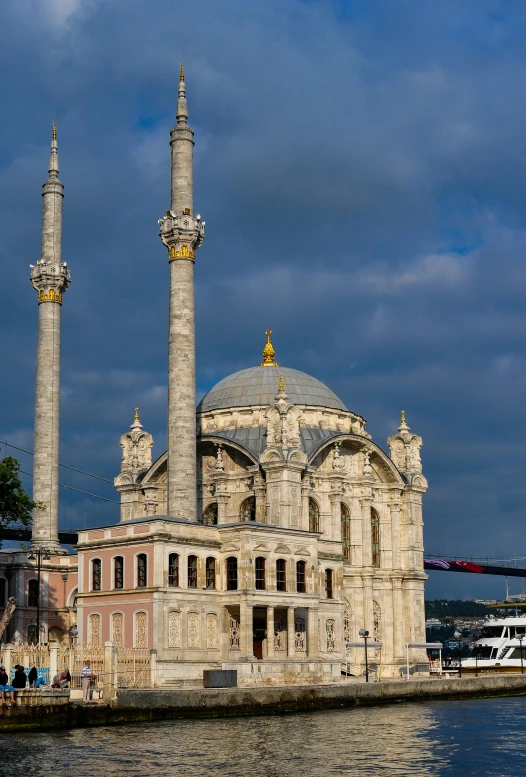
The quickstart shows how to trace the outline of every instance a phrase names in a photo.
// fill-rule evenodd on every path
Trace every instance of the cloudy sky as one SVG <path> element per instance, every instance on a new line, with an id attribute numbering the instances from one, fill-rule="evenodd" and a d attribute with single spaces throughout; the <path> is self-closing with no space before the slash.
<path id="1" fill-rule="evenodd" d="M 198 389 L 200 395 L 227 374 L 258 363 L 267 325 L 273 329 L 278 362 L 307 372 L 326 382 L 352 410 L 365 416 L 374 439 L 382 445 L 397 426 L 402 406 L 412 429 L 424 438 L 423 461 L 430 488 L 425 500 L 425 543 L 428 554 L 526 556 L 525 520 L 526 340 L 526 99 L 526 4 L 512 0 L 354 0 L 4 0 L 0 7 L 1 116 L 0 131 L 0 255 L 3 271 L 0 438 L 31 451 L 37 308 L 27 269 L 40 255 L 41 184 L 45 180 L 52 118 L 57 117 L 62 181 L 65 185 L 63 257 L 71 267 L 72 281 L 62 309 L 62 462 L 111 480 L 120 467 L 119 437 L 131 423 L 136 405 L 160 455 L 165 446 L 168 265 L 156 222 L 169 205 L 169 131 L 174 122 L 179 57 L 184 54 L 191 122 L 196 134 L 196 206 L 207 222 L 207 236 L 196 262 Z M 117 518 L 116 505 L 63 489 L 62 526 L 105 524 Z M 427 595 L 474 596 L 504 591 L 501 580 L 431 573 Z M 112 485 L 63 468 L 60 482 L 115 499 Z M 31 456 L 20 454 L 23 469 L 31 471 Z"/>

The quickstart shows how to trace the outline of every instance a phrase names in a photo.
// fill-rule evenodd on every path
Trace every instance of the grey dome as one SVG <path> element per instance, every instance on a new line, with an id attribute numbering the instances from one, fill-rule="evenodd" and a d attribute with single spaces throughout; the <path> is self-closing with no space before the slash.
<path id="1" fill-rule="evenodd" d="M 348 410 L 332 391 L 319 380 L 300 371 L 279 366 L 256 366 L 235 373 L 225 378 L 215 385 L 203 398 L 197 408 L 198 413 L 233 407 L 265 406 L 273 403 L 279 387 L 279 375 L 283 376 L 284 388 L 292 404 L 330 408 L 344 411 Z"/>

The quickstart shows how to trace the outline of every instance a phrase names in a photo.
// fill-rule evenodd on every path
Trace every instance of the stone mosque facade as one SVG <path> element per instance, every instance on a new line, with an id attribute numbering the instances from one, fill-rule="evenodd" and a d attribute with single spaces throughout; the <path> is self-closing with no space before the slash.
<path id="1" fill-rule="evenodd" d="M 387 440 L 388 454 L 370 438 L 364 418 L 351 410 L 320 380 L 278 363 L 269 329 L 259 363 L 223 379 L 196 406 L 195 396 L 194 270 L 197 252 L 204 240 L 205 225 L 193 204 L 193 131 L 189 127 L 184 72 L 181 66 L 176 124 L 171 132 L 171 203 L 158 225 L 169 263 L 168 411 L 168 450 L 152 462 L 153 437 L 142 426 L 138 413 L 120 440 L 122 455 L 115 486 L 121 498 L 119 524 L 79 531 L 76 556 L 66 556 L 58 541 L 58 485 L 53 462 L 58 460 L 58 401 L 37 385 L 37 413 L 35 421 L 35 467 L 40 466 L 38 483 L 50 484 L 33 496 L 52 507 L 35 515 L 32 546 L 50 551 L 44 586 L 59 587 L 66 560 L 71 578 L 67 628 L 75 619 L 81 646 L 100 646 L 109 639 L 119 646 L 154 649 L 160 684 L 200 679 L 205 668 L 238 669 L 239 684 L 336 681 L 343 670 L 356 676 L 364 673 L 364 649 L 346 646 L 359 641 L 360 628 L 382 644 L 372 657 L 383 677 L 400 677 L 407 642 L 425 642 L 422 497 L 427 488 L 420 461 L 421 438 L 411 432 L 403 413 L 399 429 Z M 71 275 L 58 256 L 43 257 L 36 270 L 39 307 L 54 312 L 39 319 L 38 365 L 51 338 L 59 346 L 60 306 Z M 11 562 L 23 582 L 33 574 L 30 563 L 19 558 Z M 53 300 L 48 287 L 41 289 L 43 276 L 54 277 Z M 48 455 L 37 458 L 37 445 L 49 445 Z M 58 387 L 59 367 L 46 383 Z M 425 650 L 412 656 L 425 661 Z M 0 577 L 7 562 L 0 560 Z"/>

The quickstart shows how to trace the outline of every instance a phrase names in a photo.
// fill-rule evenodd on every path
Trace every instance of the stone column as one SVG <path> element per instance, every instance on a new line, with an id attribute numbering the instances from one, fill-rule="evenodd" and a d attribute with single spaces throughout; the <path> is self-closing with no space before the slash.
<path id="1" fill-rule="evenodd" d="M 111 640 L 104 643 L 104 667 L 103 690 L 103 696 L 106 701 L 116 698 L 117 692 L 117 655 L 115 645 Z"/>
<path id="2" fill-rule="evenodd" d="M 301 523 L 300 528 L 305 531 L 309 531 L 309 506 L 310 480 L 309 475 L 303 478 L 301 485 L 301 503 L 302 507 L 301 514 Z"/>
<path id="3" fill-rule="evenodd" d="M 249 658 L 249 659 L 253 657 L 253 605 L 246 602 L 245 600 L 241 600 L 240 605 L 240 634 L 241 658 Z"/>
<path id="4" fill-rule="evenodd" d="M 308 608 L 308 621 L 307 625 L 308 653 L 309 658 L 317 657 L 319 654 L 319 625 L 318 627 L 319 611 L 317 608 Z"/>
<path id="5" fill-rule="evenodd" d="M 258 483 L 255 482 L 253 487 L 255 498 L 256 521 L 258 522 L 265 523 L 266 519 L 266 488 L 264 482 Z"/>
<path id="6" fill-rule="evenodd" d="M 50 683 L 53 679 L 58 672 L 58 661 L 59 645 L 56 643 L 52 643 L 49 645 L 50 665 L 49 669 L 50 675 Z"/>
<path id="7" fill-rule="evenodd" d="M 222 524 L 227 523 L 227 506 L 229 499 L 229 495 L 225 493 L 217 493 L 216 491 L 215 497 L 217 502 L 218 508 L 218 525 Z"/>
<path id="8" fill-rule="evenodd" d="M 392 566 L 394 570 L 400 570 L 402 565 L 401 558 L 401 504 L 399 500 L 390 504 L 391 524 L 392 550 Z"/>
<path id="9" fill-rule="evenodd" d="M 393 653 L 394 659 L 399 661 L 404 659 L 404 617 L 403 604 L 402 583 L 402 579 L 393 579 L 392 583 L 393 591 Z"/>
<path id="10" fill-rule="evenodd" d="M 34 510 L 31 546 L 59 552 L 58 531 L 59 436 L 60 404 L 60 314 L 63 294 L 68 288 L 71 278 L 69 268 L 61 260 L 61 245 L 63 186 L 58 177 L 58 152 L 55 126 L 54 125 L 49 164 L 49 176 L 43 186 L 43 204 L 41 257 L 35 266 L 30 266 L 31 283 L 37 292 L 39 306 L 36 383 L 33 473 L 33 499 L 44 507 Z"/>
<path id="11" fill-rule="evenodd" d="M 195 332 L 194 269 L 195 251 L 201 244 L 204 237 L 204 223 L 193 211 L 193 132 L 187 122 L 188 117 L 184 71 L 181 65 L 177 114 L 177 123 L 171 132 L 171 208 L 159 222 L 161 240 L 167 248 L 170 265 L 168 384 L 168 464 L 167 509 L 169 515 L 196 521 L 196 416 L 195 393 Z"/>
<path id="12" fill-rule="evenodd" d="M 268 606 L 267 609 L 267 658 L 274 658 L 274 632 L 275 628 L 274 623 L 274 606 Z"/>
<path id="13" fill-rule="evenodd" d="M 287 611 L 287 654 L 289 658 L 296 658 L 295 639 L 295 607 L 289 607 Z"/>

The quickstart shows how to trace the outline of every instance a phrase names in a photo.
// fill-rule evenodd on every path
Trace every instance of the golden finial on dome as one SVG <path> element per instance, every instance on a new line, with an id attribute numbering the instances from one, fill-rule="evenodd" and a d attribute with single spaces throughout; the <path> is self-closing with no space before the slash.
<path id="1" fill-rule="evenodd" d="M 283 376 L 284 375 L 280 375 L 279 378 L 279 385 L 278 390 L 280 391 L 284 391 Z"/>
<path id="2" fill-rule="evenodd" d="M 275 352 L 272 344 L 270 338 L 272 332 L 271 328 L 266 330 L 267 341 L 262 353 L 263 359 L 259 366 L 279 366 L 277 362 L 274 361 Z"/>
<path id="3" fill-rule="evenodd" d="M 406 424 L 405 411 L 406 410 L 402 410 L 401 413 L 401 424 L 404 425 Z"/>
<path id="4" fill-rule="evenodd" d="M 135 409 L 134 421 L 139 421 L 139 409 L 137 406 Z"/>

